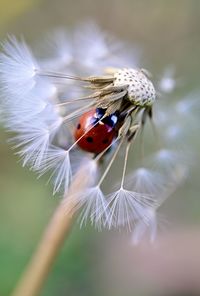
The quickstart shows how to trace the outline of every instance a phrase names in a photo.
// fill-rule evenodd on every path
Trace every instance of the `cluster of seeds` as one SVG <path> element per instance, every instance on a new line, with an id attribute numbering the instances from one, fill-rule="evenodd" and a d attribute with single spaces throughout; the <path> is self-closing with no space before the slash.
<path id="1" fill-rule="evenodd" d="M 134 69 L 121 69 L 123 70 L 118 70 L 114 75 L 115 80 L 114 82 L 114 86 L 127 85 L 128 89 L 128 97 L 130 101 L 137 105 L 144 106 L 151 106 L 155 100 L 156 94 L 155 89 L 152 83 L 144 73 L 142 70 Z"/>

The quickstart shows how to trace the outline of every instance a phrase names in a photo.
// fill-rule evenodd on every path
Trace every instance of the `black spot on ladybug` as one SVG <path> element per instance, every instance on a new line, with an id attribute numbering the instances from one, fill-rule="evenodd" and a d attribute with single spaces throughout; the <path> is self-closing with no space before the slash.
<path id="1" fill-rule="evenodd" d="M 109 141 L 109 139 L 105 139 L 101 142 L 104 144 L 107 144 Z"/>
<path id="2" fill-rule="evenodd" d="M 77 125 L 77 129 L 80 129 L 81 128 L 81 124 L 80 123 Z"/>
<path id="3" fill-rule="evenodd" d="M 93 138 L 91 137 L 87 137 L 86 140 L 88 143 L 92 143 L 93 142 Z"/>

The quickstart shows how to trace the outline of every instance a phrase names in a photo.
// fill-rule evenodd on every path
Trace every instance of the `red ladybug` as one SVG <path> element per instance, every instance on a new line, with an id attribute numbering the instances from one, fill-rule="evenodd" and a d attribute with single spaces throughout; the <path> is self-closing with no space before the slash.
<path id="1" fill-rule="evenodd" d="M 78 146 L 85 151 L 97 154 L 101 152 L 109 146 L 112 142 L 116 135 L 116 131 L 115 127 L 118 120 L 118 116 L 117 112 L 105 117 L 101 120 L 105 113 L 106 109 L 99 108 L 93 109 L 83 114 L 79 119 L 74 135 L 76 141 L 80 139 L 77 143 Z"/>

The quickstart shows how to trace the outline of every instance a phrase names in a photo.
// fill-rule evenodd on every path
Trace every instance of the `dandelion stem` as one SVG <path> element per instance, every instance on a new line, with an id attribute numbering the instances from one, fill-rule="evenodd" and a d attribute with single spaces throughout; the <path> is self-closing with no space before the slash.
<path id="1" fill-rule="evenodd" d="M 74 197 L 78 191 L 82 191 L 87 185 L 89 181 L 87 175 L 80 169 L 73 181 L 68 192 L 60 203 L 55 211 L 53 216 L 49 223 L 39 244 L 29 264 L 17 286 L 12 295 L 13 296 L 34 296 L 39 295 L 40 292 L 55 260 L 65 240 L 69 236 L 72 225 L 73 217 L 75 213 L 75 209 L 76 201 Z"/>

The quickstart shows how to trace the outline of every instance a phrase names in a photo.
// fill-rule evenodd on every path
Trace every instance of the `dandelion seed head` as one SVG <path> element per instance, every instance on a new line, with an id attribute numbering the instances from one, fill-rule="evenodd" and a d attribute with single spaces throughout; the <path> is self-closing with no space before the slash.
<path id="1" fill-rule="evenodd" d="M 122 70 L 118 70 L 114 75 L 115 80 L 114 82 L 114 86 L 127 85 L 128 89 L 128 96 L 130 100 L 136 104 L 143 106 L 151 105 L 155 100 L 156 94 L 155 89 L 152 83 L 147 77 L 142 70 L 128 69 L 124 69 Z"/>
<path id="2" fill-rule="evenodd" d="M 69 33 L 61 29 L 54 32 L 46 42 L 48 56 L 44 58 L 36 58 L 31 50 L 23 40 L 18 41 L 15 37 L 9 37 L 7 41 L 2 44 L 3 51 L 0 55 L 0 87 L 2 95 L 0 102 L 3 116 L 3 122 L 7 129 L 16 133 L 11 141 L 17 150 L 24 166 L 26 165 L 38 173 L 39 177 L 47 173 L 53 185 L 53 193 L 67 193 L 70 186 L 77 174 L 81 181 L 87 179 L 85 191 L 73 193 L 76 200 L 75 209 L 80 211 L 80 223 L 82 227 L 89 220 L 97 229 L 108 228 L 126 228 L 131 231 L 135 229 L 135 241 L 139 241 L 148 228 L 150 236 L 154 240 L 157 227 L 157 211 L 160 206 L 176 189 L 185 179 L 188 173 L 189 159 L 185 151 L 176 149 L 174 143 L 185 139 L 189 130 L 188 126 L 193 117 L 193 112 L 198 103 L 198 94 L 184 98 L 179 102 L 169 104 L 159 98 L 151 80 L 151 76 L 148 72 L 137 65 L 140 58 L 138 51 L 106 33 L 101 31 L 96 25 L 89 23 Z M 129 175 L 127 171 L 133 162 L 129 162 L 130 145 L 134 145 L 139 131 L 146 127 L 146 120 L 153 120 L 155 124 L 158 134 L 163 142 L 156 153 L 145 158 L 140 167 L 132 169 Z M 123 166 L 118 166 L 116 171 L 122 176 L 116 190 L 104 196 L 104 181 L 109 180 L 109 176 L 112 165 L 123 157 Z M 176 83 L 174 76 L 174 72 L 168 69 L 158 83 L 158 88 L 167 95 L 174 90 Z M 87 117 L 92 110 L 92 116 L 90 126 L 84 126 L 83 117 Z M 80 143 L 83 138 L 86 142 L 86 150 L 81 149 Z M 93 149 L 87 148 L 96 140 L 99 144 Z M 108 141 L 108 129 L 112 134 L 112 139 Z M 106 128 L 101 133 L 97 133 L 102 126 Z M 129 52 L 136 53 L 130 58 Z M 77 130 L 82 133 L 76 137 Z"/>

